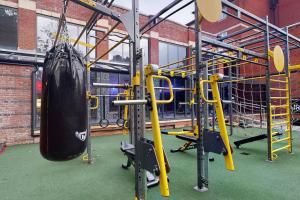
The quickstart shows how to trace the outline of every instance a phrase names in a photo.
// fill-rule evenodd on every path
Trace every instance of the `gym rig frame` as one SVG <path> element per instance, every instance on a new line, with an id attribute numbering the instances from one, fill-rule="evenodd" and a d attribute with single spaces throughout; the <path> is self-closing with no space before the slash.
<path id="1" fill-rule="evenodd" d="M 144 200 L 147 198 L 146 179 L 146 170 L 153 171 L 157 170 L 157 166 L 153 168 L 153 163 L 148 164 L 145 155 L 156 156 L 150 153 L 154 149 L 153 144 L 144 138 L 145 128 L 145 106 L 149 105 L 149 101 L 146 97 L 145 92 L 145 81 L 148 89 L 152 88 L 151 94 L 155 96 L 154 88 L 151 84 L 153 76 L 149 70 L 144 75 L 144 68 L 142 64 L 142 54 L 140 46 L 140 37 L 161 22 L 190 4 L 195 3 L 195 20 L 187 25 L 195 31 L 195 48 L 193 48 L 193 52 L 195 60 L 195 68 L 184 73 L 184 76 L 189 78 L 195 87 L 196 122 L 197 132 L 199 135 L 197 145 L 197 181 L 196 190 L 205 192 L 208 188 L 208 177 L 207 173 L 208 153 L 204 153 L 203 133 L 208 127 L 208 104 L 213 102 L 206 101 L 203 93 L 207 95 L 208 86 L 204 86 L 201 90 L 199 83 L 204 80 L 209 82 L 207 71 L 209 61 L 213 58 L 215 61 L 222 58 L 233 60 L 235 63 L 244 62 L 257 64 L 265 67 L 267 80 L 266 87 L 267 91 L 266 94 L 267 105 L 270 105 L 270 66 L 269 57 L 272 56 L 271 45 L 278 44 L 283 44 L 285 51 L 285 72 L 287 80 L 289 80 L 289 52 L 300 47 L 300 40 L 293 35 L 289 34 L 288 29 L 283 30 L 269 23 L 268 18 L 262 19 L 233 4 L 226 0 L 222 0 L 222 6 L 229 9 L 231 11 L 222 10 L 223 13 L 237 20 L 250 26 L 250 27 L 232 33 L 227 36 L 216 39 L 209 38 L 202 35 L 199 16 L 201 16 L 197 7 L 197 1 L 192 0 L 172 13 L 163 18 L 159 17 L 183 1 L 181 0 L 176 0 L 164 8 L 150 19 L 146 24 L 140 27 L 139 16 L 139 0 L 132 0 L 132 9 L 125 14 L 121 14 L 109 8 L 113 1 L 107 5 L 107 0 L 101 3 L 90 0 L 70 0 L 94 12 L 84 28 L 78 39 L 74 43 L 75 46 L 85 31 L 89 32 L 94 26 L 96 21 L 103 16 L 108 16 L 117 22 L 97 43 L 94 47 L 88 49 L 88 53 L 85 57 L 87 68 L 87 97 L 90 99 L 95 98 L 90 91 L 90 72 L 95 64 L 117 46 L 129 38 L 130 44 L 130 67 L 129 72 L 131 79 L 130 85 L 124 85 L 112 86 L 126 89 L 130 89 L 134 98 L 127 100 L 120 100 L 114 101 L 114 105 L 128 105 L 129 118 L 128 116 L 129 143 L 134 145 L 135 181 L 135 200 Z M 93 61 L 90 60 L 88 54 L 116 28 L 119 24 L 123 24 L 128 34 L 115 45 Z M 254 33 L 242 38 L 246 41 L 236 46 L 223 41 L 246 33 L 252 30 L 259 30 L 256 34 L 260 36 L 256 39 L 245 40 L 252 37 Z M 268 160 L 272 161 L 274 158 L 272 152 L 272 135 L 270 115 L 270 106 L 268 106 L 267 116 L 268 122 L 267 132 L 268 144 Z M 92 157 L 90 135 L 90 123 L 89 122 L 88 134 L 88 162 L 92 164 Z M 168 184 L 164 183 L 161 186 L 161 192 L 163 196 L 169 196 L 168 188 L 162 188 Z M 159 74 L 155 74 L 153 78 L 161 78 L 166 80 L 162 74 L 168 74 L 162 70 Z M 91 103 L 89 100 L 87 106 L 89 113 L 88 123 L 90 120 L 90 115 Z M 97 84 L 91 84 L 95 87 L 105 87 L 105 85 Z M 262 45 L 251 49 L 245 48 L 253 45 Z M 156 152 L 159 157 L 163 157 L 163 152 Z M 224 51 L 215 51 L 215 48 L 222 48 Z M 165 173 L 166 169 L 160 167 L 161 172 Z M 292 153 L 292 145 L 287 149 Z M 183 71 L 174 71 L 180 75 Z M 152 107 L 155 107 L 155 102 L 152 101 Z M 194 117 L 192 114 L 192 121 L 194 125 Z M 159 162 L 159 166 L 165 166 L 165 165 Z M 172 86 L 170 86 L 170 92 L 172 92 Z M 261 62 L 254 61 L 256 59 L 260 60 Z M 228 78 L 232 81 L 232 76 Z M 253 141 L 256 139 L 251 139 L 248 141 Z M 156 133 L 161 132 L 157 129 Z M 155 119 L 158 124 L 159 120 Z M 288 92 L 290 94 L 290 88 Z"/>

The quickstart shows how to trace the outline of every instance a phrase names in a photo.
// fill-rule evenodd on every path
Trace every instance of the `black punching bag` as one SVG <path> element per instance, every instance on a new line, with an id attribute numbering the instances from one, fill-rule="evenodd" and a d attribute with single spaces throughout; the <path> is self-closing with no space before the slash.
<path id="1" fill-rule="evenodd" d="M 86 147 L 87 127 L 86 88 L 85 86 L 86 80 L 85 66 L 79 53 L 70 44 L 62 43 L 51 49 L 47 54 L 44 63 L 42 82 L 41 120 L 40 133 L 40 151 L 43 157 L 52 161 L 66 161 L 77 157 L 85 151 Z"/>

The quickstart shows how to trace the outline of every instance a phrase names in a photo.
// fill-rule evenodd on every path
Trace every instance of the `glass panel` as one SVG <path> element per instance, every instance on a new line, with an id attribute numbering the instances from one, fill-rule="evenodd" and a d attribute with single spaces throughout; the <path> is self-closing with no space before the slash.
<path id="1" fill-rule="evenodd" d="M 96 32 L 93 30 L 91 30 L 89 36 L 90 34 L 90 39 L 89 43 L 93 45 L 97 44 L 96 43 L 96 40 L 95 35 L 96 37 Z M 94 49 L 89 55 L 91 59 L 95 59 L 96 55 L 96 51 Z"/>
<path id="2" fill-rule="evenodd" d="M 185 95 L 185 91 L 181 90 L 174 90 L 174 96 L 176 100 L 176 118 L 184 118 L 185 116 L 186 99 Z M 185 79 L 180 78 L 176 78 L 175 83 L 173 87 L 176 88 L 184 88 L 185 86 Z"/>
<path id="3" fill-rule="evenodd" d="M 90 78 L 91 90 L 91 94 L 96 95 L 98 95 L 100 94 L 100 88 L 92 87 L 92 83 L 97 82 L 101 82 L 100 77 L 100 72 L 95 72 L 91 71 Z M 99 122 L 101 114 L 101 110 L 100 112 L 101 107 L 102 97 L 100 97 L 98 96 L 99 100 L 99 108 L 96 110 L 91 110 L 91 123 L 94 124 Z M 92 99 L 91 104 L 91 106 L 94 106 L 95 103 Z"/>
<path id="4" fill-rule="evenodd" d="M 169 58 L 168 56 L 168 63 L 172 63 L 178 61 L 178 46 L 176 45 L 169 44 L 168 47 L 168 52 L 169 50 L 168 54 Z M 172 68 L 176 68 L 178 65 L 179 64 L 175 64 L 168 67 L 171 69 Z"/>
<path id="5" fill-rule="evenodd" d="M 164 65 L 169 63 L 168 54 L 168 47 L 167 43 L 159 42 L 159 65 Z"/>
<path id="6" fill-rule="evenodd" d="M 164 112 L 163 117 L 166 119 L 174 118 L 174 101 L 171 103 L 167 104 L 163 104 L 164 108 Z M 167 100 L 168 99 L 170 98 L 170 93 L 168 89 L 167 89 L 165 90 L 164 91 L 164 95 L 163 99 Z M 165 81 L 163 81 L 163 87 L 168 87 L 168 83 Z M 173 85 L 174 85 L 174 78 L 170 78 Z"/>
<path id="7" fill-rule="evenodd" d="M 36 108 L 36 112 L 34 118 L 35 116 L 34 122 L 35 120 L 35 127 L 37 130 L 40 126 L 41 110 L 41 105 L 42 87 L 42 78 L 43 68 L 41 67 L 40 66 L 38 70 L 35 74 L 36 81 L 35 82 L 35 88 L 36 100 L 35 104 Z"/>
<path id="8" fill-rule="evenodd" d="M 105 111 L 105 118 L 109 120 L 110 123 L 115 123 L 115 122 L 118 118 L 118 107 L 113 105 L 112 102 L 117 97 L 113 96 L 107 96 L 109 97 L 105 97 L 105 103 L 104 101 Z M 101 82 L 115 84 L 119 83 L 118 78 L 118 74 L 108 73 L 103 73 L 104 75 L 104 79 L 101 80 Z M 103 94 L 108 95 L 116 95 L 119 93 L 117 88 L 105 88 L 105 93 L 101 93 Z"/>
<path id="9" fill-rule="evenodd" d="M 128 40 L 126 40 L 125 43 L 123 43 L 119 45 L 115 48 L 109 53 L 109 59 L 110 61 L 123 62 L 129 63 L 130 62 L 129 55 L 129 47 Z M 114 45 L 119 41 L 120 41 L 123 36 L 111 35 L 107 38 L 109 38 L 109 48 L 110 48 Z"/>
<path id="10" fill-rule="evenodd" d="M 141 48 L 143 49 L 143 64 L 144 66 L 148 64 L 148 58 L 149 60 L 148 55 L 148 49 L 149 51 L 148 46 L 148 39 L 144 38 L 143 37 L 140 41 Z"/>
<path id="11" fill-rule="evenodd" d="M 186 58 L 187 54 L 187 52 L 185 51 L 187 51 L 185 47 L 178 46 L 178 60 L 182 60 Z M 179 66 L 185 65 L 188 63 L 180 63 Z"/>
<path id="12" fill-rule="evenodd" d="M 0 46 L 1 48 L 12 49 L 17 49 L 18 43 L 18 37 L 17 32 L 18 34 L 17 27 L 17 9 L 15 9 L 3 6 L 0 6 L 0 19 L 1 17 L 0 24 Z"/>
<path id="13" fill-rule="evenodd" d="M 55 34 L 57 31 L 58 24 L 58 20 L 54 18 L 47 17 L 41 16 L 37 16 L 37 51 L 41 53 L 43 53 L 49 50 L 53 46 L 55 38 Z"/>

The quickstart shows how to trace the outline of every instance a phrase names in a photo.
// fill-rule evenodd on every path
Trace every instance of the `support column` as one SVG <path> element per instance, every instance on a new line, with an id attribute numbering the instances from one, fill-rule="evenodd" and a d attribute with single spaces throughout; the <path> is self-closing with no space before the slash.
<path id="1" fill-rule="evenodd" d="M 195 76 L 196 92 L 196 112 L 198 133 L 199 133 L 197 149 L 197 185 L 195 189 L 200 192 L 204 192 L 208 190 L 208 182 L 205 176 L 205 170 L 207 163 L 205 159 L 205 156 L 203 142 L 203 133 L 202 124 L 201 107 L 200 86 L 201 73 L 202 73 L 205 66 L 202 62 L 202 43 L 201 28 L 199 25 L 198 13 L 198 9 L 195 1 L 195 13 L 194 11 L 195 19 L 195 34 L 196 40 L 195 38 L 196 45 L 195 49 L 196 51 L 195 55 L 196 61 L 196 72 Z"/>
<path id="2" fill-rule="evenodd" d="M 37 17 L 36 12 L 36 3 L 35 1 L 25 0 L 19 0 L 18 3 L 18 49 L 29 50 L 36 50 L 36 35 L 37 25 L 36 21 Z"/>

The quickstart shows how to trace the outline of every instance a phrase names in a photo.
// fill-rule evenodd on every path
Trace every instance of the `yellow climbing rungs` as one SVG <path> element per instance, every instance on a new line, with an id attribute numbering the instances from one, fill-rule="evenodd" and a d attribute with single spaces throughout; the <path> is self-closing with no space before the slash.
<path id="1" fill-rule="evenodd" d="M 272 109 L 281 108 L 289 108 L 287 104 L 283 104 L 285 105 L 275 105 L 277 106 L 273 105 L 271 107 Z"/>
<path id="2" fill-rule="evenodd" d="M 288 99 L 288 97 L 269 97 L 273 100 L 278 99 Z"/>
<path id="3" fill-rule="evenodd" d="M 287 138 L 277 139 L 273 140 L 272 142 L 273 144 L 277 143 L 288 140 L 291 138 L 289 137 L 285 137 Z"/>
<path id="4" fill-rule="evenodd" d="M 285 145 L 287 146 L 284 146 L 280 148 L 275 149 L 271 152 L 273 153 L 277 152 L 281 150 L 290 148 L 290 145 Z"/>
<path id="5" fill-rule="evenodd" d="M 288 121 L 281 121 L 283 122 L 272 123 L 271 126 L 276 126 L 289 123 Z"/>
<path id="6" fill-rule="evenodd" d="M 287 114 L 289 113 L 282 113 L 280 114 L 271 114 L 272 117 L 285 116 L 289 115 Z"/>
<path id="7" fill-rule="evenodd" d="M 284 80 L 271 79 L 270 80 L 270 81 L 275 82 L 283 83 L 287 83 L 287 80 L 282 81 Z"/>
<path id="8" fill-rule="evenodd" d="M 288 91 L 288 89 L 276 88 L 270 88 L 270 90 L 279 91 Z"/>

